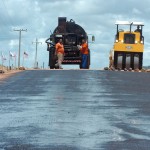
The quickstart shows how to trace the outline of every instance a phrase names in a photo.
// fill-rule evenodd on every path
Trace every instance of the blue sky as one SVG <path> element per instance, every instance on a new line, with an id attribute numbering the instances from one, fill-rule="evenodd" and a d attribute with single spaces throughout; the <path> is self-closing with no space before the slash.
<path id="1" fill-rule="evenodd" d="M 143 1 L 137 0 L 125 0 L 127 1 L 117 0 L 106 1 L 104 0 L 14 0 L 16 1 L 8 0 L 1 0 L 0 7 L 0 50 L 8 57 L 10 51 L 18 54 L 19 32 L 15 32 L 14 29 L 27 29 L 27 32 L 22 32 L 21 55 L 22 57 L 25 50 L 29 55 L 29 57 L 25 59 L 24 64 L 27 67 L 33 67 L 34 63 L 35 55 L 35 44 L 31 44 L 37 39 L 43 43 L 38 45 L 38 58 L 39 68 L 44 63 L 46 68 L 48 68 L 48 53 L 46 49 L 46 45 L 45 41 L 50 35 L 50 30 L 53 31 L 57 25 L 58 21 L 58 17 L 67 17 L 68 20 L 72 19 L 78 24 L 82 26 L 88 34 L 94 34 L 96 40 L 94 44 L 90 44 L 91 54 L 91 69 L 100 69 L 108 66 L 109 60 L 108 61 L 109 52 L 113 45 L 116 29 L 115 22 L 116 20 L 135 21 L 141 21 L 145 24 L 143 33 L 145 37 L 144 65 L 150 65 L 150 43 L 149 45 L 150 37 L 150 29 L 149 27 L 150 23 L 149 19 L 150 9 L 150 0 L 144 0 Z M 64 68 L 78 68 L 78 66 L 70 65 L 72 66 L 64 66 Z M 8 64 L 8 60 L 4 62 L 7 67 Z M 14 60 L 11 60 L 11 64 L 14 64 Z M 21 65 L 23 60 L 21 56 Z"/>

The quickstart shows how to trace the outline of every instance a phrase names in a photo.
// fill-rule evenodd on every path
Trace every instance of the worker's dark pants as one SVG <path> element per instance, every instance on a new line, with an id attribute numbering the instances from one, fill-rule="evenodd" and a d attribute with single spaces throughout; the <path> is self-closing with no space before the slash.
<path id="1" fill-rule="evenodd" d="M 82 54 L 82 69 L 89 69 L 87 68 L 88 64 L 88 55 L 86 54 Z"/>

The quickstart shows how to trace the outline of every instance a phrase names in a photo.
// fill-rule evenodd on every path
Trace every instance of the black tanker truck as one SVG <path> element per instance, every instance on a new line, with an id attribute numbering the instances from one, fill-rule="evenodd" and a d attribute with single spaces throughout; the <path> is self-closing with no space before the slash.
<path id="1" fill-rule="evenodd" d="M 55 45 L 58 41 L 61 38 L 63 41 L 65 54 L 64 59 L 62 63 L 63 64 L 78 64 L 81 69 L 82 59 L 81 54 L 79 49 L 78 49 L 77 45 L 81 44 L 82 39 L 86 39 L 88 43 L 88 38 L 87 34 L 83 28 L 79 25 L 75 23 L 72 19 L 69 21 L 68 22 L 66 17 L 59 17 L 58 20 L 58 25 L 50 36 L 51 37 L 46 40 L 47 46 L 47 51 L 49 51 L 49 63 L 50 69 L 54 69 L 55 68 L 56 60 L 57 62 L 55 55 Z M 88 69 L 90 65 L 90 51 L 89 49 L 88 64 Z"/>

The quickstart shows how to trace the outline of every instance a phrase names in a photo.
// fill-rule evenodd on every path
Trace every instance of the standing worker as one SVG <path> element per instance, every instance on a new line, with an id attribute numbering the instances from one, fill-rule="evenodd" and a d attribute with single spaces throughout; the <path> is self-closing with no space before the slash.
<path id="1" fill-rule="evenodd" d="M 88 66 L 88 53 L 89 55 L 88 45 L 85 40 L 86 39 L 82 39 L 82 43 L 80 47 L 79 45 L 80 52 L 81 50 L 82 58 L 82 63 L 81 68 L 84 69 L 89 69 Z"/>
<path id="2" fill-rule="evenodd" d="M 57 64 L 54 65 L 57 67 L 59 67 L 59 69 L 63 69 L 62 66 L 62 62 L 64 59 L 64 48 L 62 40 L 63 39 L 59 39 L 58 43 L 55 45 L 55 55 L 57 55 L 58 60 Z"/>

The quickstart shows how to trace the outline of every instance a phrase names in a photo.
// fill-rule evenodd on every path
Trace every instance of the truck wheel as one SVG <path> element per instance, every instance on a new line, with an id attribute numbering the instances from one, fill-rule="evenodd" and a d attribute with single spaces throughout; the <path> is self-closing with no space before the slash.
<path id="1" fill-rule="evenodd" d="M 89 63 L 87 66 L 87 69 L 91 68 L 90 67 Z"/>
<path id="2" fill-rule="evenodd" d="M 55 67 L 54 66 L 50 66 L 50 69 L 54 69 Z"/>
<path id="3" fill-rule="evenodd" d="M 79 66 L 80 69 L 82 69 L 82 63 L 80 63 Z"/>
<path id="4" fill-rule="evenodd" d="M 90 53 L 89 53 L 87 65 L 87 69 L 91 68 L 90 67 Z"/>

